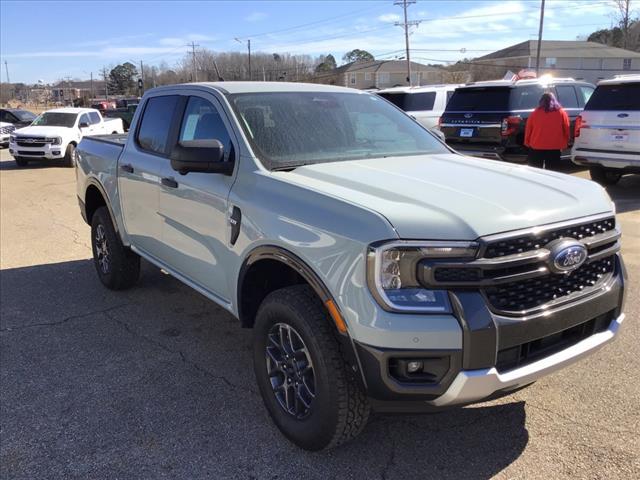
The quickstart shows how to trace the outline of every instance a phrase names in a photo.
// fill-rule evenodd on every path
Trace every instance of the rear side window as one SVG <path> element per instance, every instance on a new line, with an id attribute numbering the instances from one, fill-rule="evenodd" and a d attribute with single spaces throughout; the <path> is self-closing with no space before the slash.
<path id="1" fill-rule="evenodd" d="M 556 86 L 556 90 L 559 103 L 565 108 L 579 108 L 578 99 L 574 87 L 572 86 L 562 85 L 564 86 Z"/>
<path id="2" fill-rule="evenodd" d="M 231 139 L 227 129 L 217 109 L 208 101 L 202 98 L 196 97 L 190 97 L 183 118 L 180 132 L 179 141 L 186 140 L 219 140 L 224 147 L 224 154 L 225 160 L 229 160 L 232 149 Z"/>
<path id="3" fill-rule="evenodd" d="M 601 85 L 597 87 L 586 105 L 584 110 L 632 110 L 636 111 L 640 110 L 640 83 L 627 83 L 629 84 L 611 85 Z"/>
<path id="4" fill-rule="evenodd" d="M 585 107 L 584 106 L 589 100 L 594 91 L 594 88 L 589 86 L 584 86 L 580 85 L 582 86 L 578 86 L 578 96 L 579 102 L 581 107 Z"/>
<path id="5" fill-rule="evenodd" d="M 165 155 L 166 151 L 170 128 L 173 118 L 178 99 L 178 96 L 173 95 L 171 96 L 163 96 L 151 98 L 147 101 L 142 119 L 138 131 L 137 138 L 139 146 L 144 149 L 152 152 Z"/>
<path id="6" fill-rule="evenodd" d="M 89 117 L 91 125 L 92 124 L 96 124 L 100 123 L 100 117 L 98 113 L 96 112 L 89 112 Z"/>
<path id="7" fill-rule="evenodd" d="M 538 106 L 540 99 L 544 92 L 544 90 L 541 86 L 535 85 L 528 86 L 524 86 L 513 88 L 511 91 L 509 106 L 511 110 L 530 110 L 534 109 Z"/>
<path id="8" fill-rule="evenodd" d="M 392 103 L 404 111 L 418 111 L 433 110 L 436 94 L 435 92 L 422 92 L 420 93 L 381 93 L 379 95 Z"/>
<path id="9" fill-rule="evenodd" d="M 455 90 L 446 107 L 446 111 L 507 111 L 509 108 L 509 102 L 510 88 L 506 87 L 479 87 L 475 88 L 462 88 Z"/>

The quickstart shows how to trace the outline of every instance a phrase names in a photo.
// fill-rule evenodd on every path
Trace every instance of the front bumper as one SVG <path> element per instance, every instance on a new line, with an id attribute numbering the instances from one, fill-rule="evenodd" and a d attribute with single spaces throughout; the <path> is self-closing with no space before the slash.
<path id="1" fill-rule="evenodd" d="M 10 154 L 14 157 L 20 157 L 38 159 L 60 159 L 64 158 L 66 145 L 55 145 L 47 143 L 41 146 L 31 147 L 21 146 L 14 142 L 9 144 Z"/>
<path id="2" fill-rule="evenodd" d="M 456 317 L 461 324 L 463 336 L 462 349 L 444 350 L 384 349 L 354 342 L 363 376 L 363 382 L 375 408 L 381 411 L 427 411 L 444 407 L 469 404 L 508 394 L 534 382 L 539 378 L 565 367 L 594 352 L 615 338 L 624 319 L 623 315 L 625 272 L 621 258 L 617 255 L 616 269 L 610 280 L 598 290 L 570 303 L 524 317 L 508 317 L 491 311 L 478 291 L 450 291 Z M 436 374 L 427 382 L 407 382 L 395 375 L 392 366 L 398 360 L 440 359 Z"/>

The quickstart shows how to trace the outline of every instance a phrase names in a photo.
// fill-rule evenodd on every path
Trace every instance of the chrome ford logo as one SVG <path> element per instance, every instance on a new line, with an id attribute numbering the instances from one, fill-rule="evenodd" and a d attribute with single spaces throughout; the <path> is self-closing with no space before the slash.
<path id="1" fill-rule="evenodd" d="M 629 115 L 625 113 L 621 113 L 616 116 L 619 118 L 627 118 Z"/>
<path id="2" fill-rule="evenodd" d="M 581 243 L 572 239 L 559 239 L 548 244 L 546 248 L 550 250 L 550 257 L 549 264 L 550 270 L 556 273 L 568 273 L 580 267 L 586 260 L 588 256 L 588 252 L 585 246 Z"/>
<path id="3" fill-rule="evenodd" d="M 473 114 L 467 113 L 463 115 L 465 116 L 464 117 L 468 119 L 468 118 L 472 118 L 473 116 Z"/>

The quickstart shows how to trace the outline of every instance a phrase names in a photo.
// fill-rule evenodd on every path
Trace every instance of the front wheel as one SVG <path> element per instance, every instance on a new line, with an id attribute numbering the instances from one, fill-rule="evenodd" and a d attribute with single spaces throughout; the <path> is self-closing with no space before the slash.
<path id="1" fill-rule="evenodd" d="M 341 353 L 338 341 L 322 304 L 308 285 L 298 285 L 274 291 L 266 297 L 259 308 L 254 329 L 254 369 L 260 391 L 267 410 L 275 423 L 286 437 L 301 448 L 314 451 L 335 447 L 357 436 L 366 424 L 370 409 L 367 398 Z"/>
<path id="2" fill-rule="evenodd" d="M 113 290 L 123 290 L 131 287 L 138 281 L 140 269 L 140 257 L 122 244 L 119 236 L 114 227 L 107 207 L 99 207 L 92 216 L 91 226 L 92 246 L 94 264 L 99 278 L 106 287 Z"/>
<path id="3" fill-rule="evenodd" d="M 14 160 L 17 166 L 20 167 L 24 167 L 28 165 L 28 160 L 22 157 L 14 157 Z"/>
<path id="4" fill-rule="evenodd" d="M 71 168 L 75 167 L 75 166 L 77 162 L 77 152 L 76 148 L 74 144 L 69 144 L 66 149 L 65 155 L 64 158 L 64 165 L 67 167 Z"/>
<path id="5" fill-rule="evenodd" d="M 590 167 L 590 175 L 591 179 L 603 185 L 614 185 L 619 181 L 623 174 L 618 173 L 614 170 L 608 169 L 601 167 Z"/>

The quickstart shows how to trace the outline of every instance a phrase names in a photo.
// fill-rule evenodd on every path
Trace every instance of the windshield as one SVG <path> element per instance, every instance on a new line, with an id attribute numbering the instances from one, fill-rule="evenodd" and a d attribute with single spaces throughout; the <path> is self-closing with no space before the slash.
<path id="1" fill-rule="evenodd" d="M 36 117 L 36 115 L 28 111 L 19 110 L 15 110 L 10 113 L 12 113 L 21 121 L 29 121 L 29 122 L 33 121 Z"/>
<path id="2" fill-rule="evenodd" d="M 74 126 L 77 114 L 73 113 L 46 112 L 36 118 L 36 119 L 32 124 L 32 126 L 57 126 L 71 128 Z"/>
<path id="3" fill-rule="evenodd" d="M 531 85 L 512 88 L 508 87 L 483 87 L 463 88 L 455 90 L 453 95 L 446 107 L 446 111 L 485 111 L 490 112 L 494 111 L 527 110 L 536 108 L 544 90 L 540 85 Z"/>
<path id="4" fill-rule="evenodd" d="M 609 85 L 601 85 L 596 88 L 585 107 L 585 110 L 640 110 L 640 83 L 627 83 L 629 84 Z"/>
<path id="5" fill-rule="evenodd" d="M 401 93 L 378 93 L 378 95 L 389 101 L 404 111 L 428 111 L 432 110 L 435 102 L 436 92 L 431 92 L 409 93 L 399 92 Z"/>
<path id="6" fill-rule="evenodd" d="M 278 92 L 274 93 L 251 93 L 231 95 L 230 99 L 256 154 L 267 168 L 283 168 L 315 163 L 349 160 L 450 152 L 437 139 L 409 117 L 384 100 L 372 94 L 321 92 Z"/>

